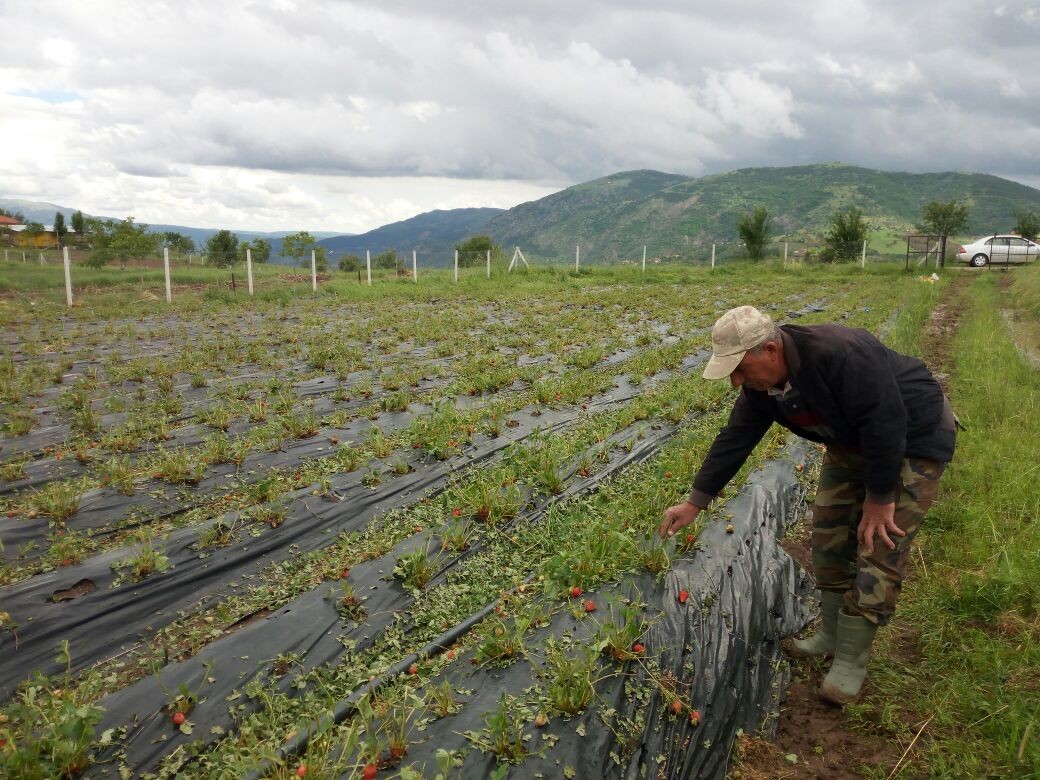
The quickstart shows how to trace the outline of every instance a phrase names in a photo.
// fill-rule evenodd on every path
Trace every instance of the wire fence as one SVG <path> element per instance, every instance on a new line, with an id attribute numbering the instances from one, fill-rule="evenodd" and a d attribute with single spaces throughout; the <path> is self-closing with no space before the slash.
<path id="1" fill-rule="evenodd" d="M 541 267 L 588 273 L 591 267 L 608 266 L 633 267 L 641 273 L 660 265 L 714 268 L 748 260 L 749 248 L 739 241 L 683 242 L 678 250 L 654 251 L 647 245 L 626 253 L 592 244 L 575 243 L 573 256 L 515 247 L 475 251 L 454 251 L 445 269 L 444 257 L 421 256 L 417 250 L 406 253 L 365 251 L 363 258 L 350 255 L 349 270 L 343 270 L 334 250 L 325 261 L 314 251 L 294 265 L 254 263 L 248 251 L 244 260 L 229 268 L 207 264 L 203 256 L 163 249 L 161 254 L 102 268 L 89 267 L 90 250 L 81 246 L 45 249 L 14 247 L 0 248 L 4 263 L 25 265 L 24 275 L 35 265 L 52 269 L 40 270 L 53 285 L 54 267 L 64 267 L 66 301 L 69 305 L 101 288 L 135 283 L 146 289 L 146 294 L 169 301 L 185 291 L 255 295 L 280 292 L 317 292 L 324 283 L 351 280 L 364 287 L 389 282 L 420 284 L 426 278 L 443 279 L 446 271 L 453 282 L 506 275 Z M 870 249 L 867 241 L 829 248 L 814 238 L 783 237 L 772 239 L 761 247 L 760 259 L 785 264 L 823 262 L 868 263 L 898 259 Z M 0 289 L 18 289 L 17 281 L 0 279 Z"/>

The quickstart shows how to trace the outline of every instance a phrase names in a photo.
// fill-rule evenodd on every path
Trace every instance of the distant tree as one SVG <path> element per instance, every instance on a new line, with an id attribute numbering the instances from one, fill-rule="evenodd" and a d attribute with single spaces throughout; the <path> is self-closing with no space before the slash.
<path id="1" fill-rule="evenodd" d="M 81 235 L 82 239 L 86 242 L 89 247 L 93 249 L 98 247 L 103 239 L 110 231 L 110 226 L 115 225 L 109 220 L 104 220 L 93 217 L 88 217 L 83 220 Z"/>
<path id="2" fill-rule="evenodd" d="M 86 223 L 85 228 L 90 236 L 92 252 L 85 264 L 94 267 L 103 267 L 114 259 L 119 260 L 121 268 L 125 269 L 130 259 L 142 258 L 157 251 L 159 235 L 149 233 L 146 225 L 136 225 L 132 216 L 121 221 L 103 220 L 92 219 Z"/>
<path id="3" fill-rule="evenodd" d="M 319 245 L 315 245 L 312 249 L 315 255 L 315 270 L 320 273 L 328 272 L 328 252 L 326 247 Z"/>
<path id="4" fill-rule="evenodd" d="M 499 259 L 502 253 L 501 247 L 493 242 L 488 235 L 474 235 L 454 247 L 459 253 L 459 267 L 466 267 L 480 265 L 486 262 L 486 254 L 490 249 L 493 261 Z"/>
<path id="5" fill-rule="evenodd" d="M 737 220 L 737 230 L 740 237 L 743 241 L 750 259 L 757 261 L 762 259 L 765 246 L 770 238 L 772 219 L 765 207 L 756 207 L 754 211 L 742 214 Z"/>
<path id="6" fill-rule="evenodd" d="M 63 239 L 67 232 L 64 215 L 62 212 L 59 211 L 55 214 L 53 226 L 59 248 L 61 247 Z"/>
<path id="7" fill-rule="evenodd" d="M 81 211 L 77 210 L 72 213 L 70 221 L 72 230 L 79 236 L 82 237 L 84 233 L 85 226 L 84 216 Z"/>
<path id="8" fill-rule="evenodd" d="M 206 262 L 217 267 L 232 267 L 239 261 L 238 248 L 238 239 L 235 234 L 227 230 L 220 230 L 207 241 L 205 248 Z"/>
<path id="9" fill-rule="evenodd" d="M 245 262 L 247 250 L 250 250 L 251 261 L 255 264 L 263 264 L 269 261 L 271 250 L 271 244 L 264 239 L 242 240 L 238 246 L 239 262 Z"/>
<path id="10" fill-rule="evenodd" d="M 825 238 L 826 247 L 821 254 L 821 260 L 825 262 L 840 262 L 854 260 L 862 250 L 863 242 L 867 239 L 868 227 L 859 208 L 851 206 L 834 213 L 831 219 L 831 226 Z"/>
<path id="11" fill-rule="evenodd" d="M 252 241 L 251 251 L 252 259 L 253 263 L 265 264 L 269 261 L 271 253 L 271 245 L 266 239 L 256 239 Z"/>
<path id="12" fill-rule="evenodd" d="M 397 256 L 396 249 L 390 249 L 375 256 L 372 260 L 373 265 L 377 268 L 384 269 L 395 269 L 399 267 L 399 260 Z"/>
<path id="13" fill-rule="evenodd" d="M 316 240 L 307 231 L 300 231 L 300 232 L 288 235 L 282 238 L 282 254 L 293 259 L 294 265 L 299 266 L 301 261 L 305 256 L 309 256 L 310 249 L 316 248 L 317 244 Z"/>
<path id="14" fill-rule="evenodd" d="M 349 272 L 353 273 L 359 271 L 361 267 L 361 258 L 355 255 L 348 254 L 339 259 L 338 266 L 340 271 Z"/>
<path id="15" fill-rule="evenodd" d="M 175 231 L 166 231 L 159 234 L 162 246 L 169 248 L 171 252 L 183 255 L 194 253 L 195 249 L 195 245 L 194 240 L 187 236 Z"/>
<path id="16" fill-rule="evenodd" d="M 924 208 L 921 222 L 917 229 L 932 235 L 947 236 L 954 235 L 963 230 L 967 223 L 969 210 L 967 205 L 956 200 L 947 202 L 939 201 L 931 201 Z"/>
<path id="17" fill-rule="evenodd" d="M 1016 220 L 1014 228 L 1014 232 L 1023 237 L 1035 241 L 1040 233 L 1040 216 L 1037 212 L 1026 210 L 1016 212 Z"/>

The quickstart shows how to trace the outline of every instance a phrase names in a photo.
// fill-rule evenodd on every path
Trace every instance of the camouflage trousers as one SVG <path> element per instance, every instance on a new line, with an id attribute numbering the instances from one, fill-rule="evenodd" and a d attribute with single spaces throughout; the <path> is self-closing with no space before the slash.
<path id="1" fill-rule="evenodd" d="M 880 538 L 875 537 L 873 553 L 868 553 L 858 543 L 857 534 L 865 493 L 862 456 L 854 453 L 828 448 L 822 467 L 813 512 L 812 555 L 817 585 L 821 590 L 843 593 L 847 613 L 860 615 L 879 625 L 886 625 L 892 617 L 905 574 L 911 544 L 928 509 L 935 499 L 945 464 L 923 459 L 909 458 L 903 460 L 893 522 L 907 535 L 888 534 L 897 547 L 891 551 Z"/>

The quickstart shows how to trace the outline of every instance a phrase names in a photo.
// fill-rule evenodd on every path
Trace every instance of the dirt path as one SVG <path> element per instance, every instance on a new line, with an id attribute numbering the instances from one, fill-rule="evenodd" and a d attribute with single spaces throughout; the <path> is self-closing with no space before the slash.
<path id="1" fill-rule="evenodd" d="M 728 777 L 744 780 L 762 780 L 778 778 L 818 778 L 822 780 L 855 780 L 864 776 L 857 768 L 869 766 L 889 771 L 897 764 L 920 724 L 907 723 L 905 733 L 896 744 L 880 725 L 856 721 L 842 709 L 823 702 L 817 697 L 817 687 L 828 666 L 821 660 L 791 659 L 792 680 L 779 716 L 776 741 L 746 736 L 739 741 Z M 952 346 L 962 308 L 958 303 L 963 290 L 974 277 L 960 274 L 949 283 L 926 325 L 922 346 L 925 362 L 948 394 L 948 375 L 952 368 Z M 804 517 L 781 543 L 785 550 L 807 570 L 811 570 L 811 517 Z M 897 619 L 888 630 L 893 633 L 888 644 L 890 654 L 910 664 L 918 653 L 918 636 L 915 627 L 900 624 Z M 877 694 L 867 677 L 863 697 L 867 700 Z M 907 577 L 914 577 L 912 563 Z M 900 777 L 913 777 L 901 772 Z"/>

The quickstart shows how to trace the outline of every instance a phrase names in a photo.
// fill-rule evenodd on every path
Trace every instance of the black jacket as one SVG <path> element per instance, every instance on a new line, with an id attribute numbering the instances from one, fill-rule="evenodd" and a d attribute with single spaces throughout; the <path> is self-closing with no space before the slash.
<path id="1" fill-rule="evenodd" d="M 943 417 L 944 393 L 922 361 L 892 351 L 867 331 L 833 324 L 811 326 L 781 325 L 790 384 L 834 432 L 834 440 L 823 442 L 859 451 L 864 459 L 864 483 L 868 496 L 876 501 L 889 502 L 899 486 L 903 457 L 918 457 L 945 463 L 952 459 L 956 432 L 939 424 Z M 781 412 L 777 401 L 765 392 L 746 389 L 742 388 L 727 424 L 717 436 L 694 481 L 691 502 L 703 506 L 723 489 L 775 421 L 806 439 L 824 441 L 818 435 L 791 424 Z"/>

